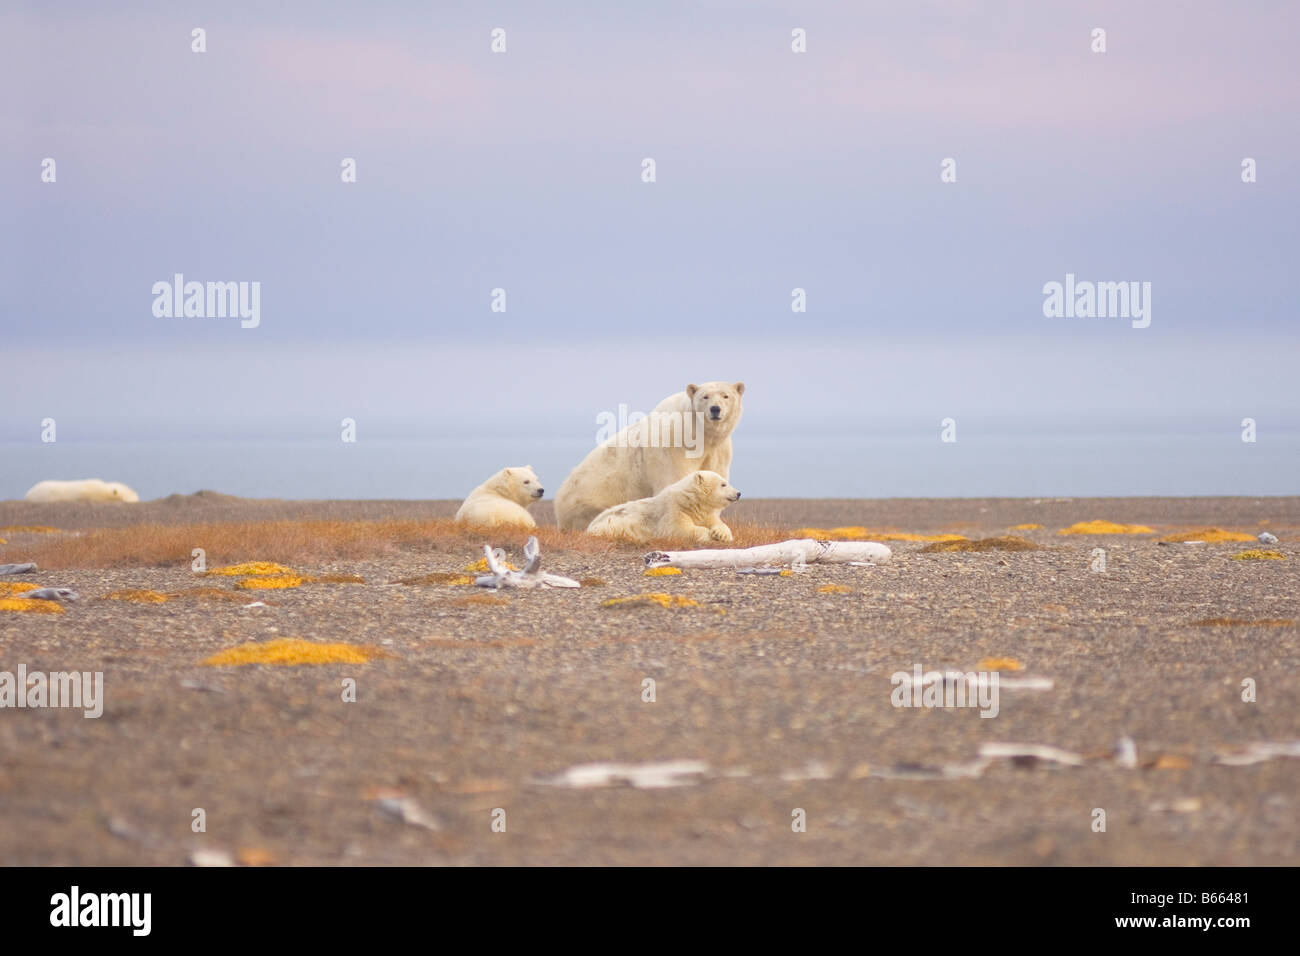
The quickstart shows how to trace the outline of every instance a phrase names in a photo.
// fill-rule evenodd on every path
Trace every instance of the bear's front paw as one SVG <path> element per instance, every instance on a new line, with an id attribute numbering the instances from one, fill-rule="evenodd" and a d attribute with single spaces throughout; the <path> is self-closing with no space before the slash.
<path id="1" fill-rule="evenodd" d="M 731 542 L 733 539 L 733 534 L 727 526 L 723 525 L 718 525 L 709 529 L 709 536 L 711 540 L 723 542 Z"/>

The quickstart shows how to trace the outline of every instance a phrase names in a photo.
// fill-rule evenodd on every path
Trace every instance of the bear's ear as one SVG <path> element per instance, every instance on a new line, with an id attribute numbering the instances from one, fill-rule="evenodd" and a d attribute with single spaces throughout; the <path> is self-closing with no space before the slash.
<path id="1" fill-rule="evenodd" d="M 701 471 L 697 471 L 695 474 L 696 483 L 703 486 L 707 483 L 706 475 Z"/>
<path id="2" fill-rule="evenodd" d="M 745 384 L 742 382 L 735 382 L 733 387 L 736 392 L 738 396 L 743 396 L 745 389 Z"/>
<path id="3" fill-rule="evenodd" d="M 689 399 L 693 399 L 698 391 L 699 390 L 699 386 L 695 384 L 688 384 L 685 391 Z"/>
<path id="4" fill-rule="evenodd" d="M 515 472 L 512 467 L 508 467 L 504 469 L 504 471 L 506 476 L 511 477 L 515 476 Z"/>

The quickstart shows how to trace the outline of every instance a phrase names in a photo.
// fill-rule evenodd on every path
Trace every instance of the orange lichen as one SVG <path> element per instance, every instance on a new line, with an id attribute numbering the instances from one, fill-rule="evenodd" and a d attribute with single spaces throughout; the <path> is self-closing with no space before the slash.
<path id="1" fill-rule="evenodd" d="M 973 540 L 961 539 L 962 540 L 936 542 L 920 549 L 920 553 L 947 552 L 984 552 L 993 550 L 1016 551 L 1041 550 L 1041 546 L 1021 537 L 1008 535 Z"/>
<path id="2" fill-rule="evenodd" d="M 818 588 L 818 593 L 829 594 L 848 594 L 855 593 L 853 588 L 844 585 L 834 584 L 827 584 Z"/>
<path id="3" fill-rule="evenodd" d="M 1060 530 L 1057 534 L 1066 535 L 1151 534 L 1156 533 L 1154 529 L 1141 525 L 1129 525 L 1112 522 L 1105 520 L 1091 520 L 1077 523 L 1067 528 Z"/>
<path id="4" fill-rule="evenodd" d="M 295 574 L 292 568 L 273 562 L 253 561 L 212 569 L 204 573 L 209 575 L 226 576 L 274 576 Z"/>
<path id="5" fill-rule="evenodd" d="M 677 568 L 664 566 L 664 567 L 651 568 L 644 571 L 644 576 L 654 577 L 661 576 L 674 576 L 681 575 L 682 571 Z"/>
<path id="6" fill-rule="evenodd" d="M 401 579 L 396 583 L 407 585 L 442 584 L 450 586 L 461 586 L 473 584 L 474 578 L 449 572 L 433 572 L 420 576 Z"/>
<path id="7" fill-rule="evenodd" d="M 1023 665 L 1018 659 L 1007 657 L 989 657 L 981 660 L 976 667 L 977 671 L 1018 671 L 1023 669 Z"/>
<path id="8" fill-rule="evenodd" d="M 314 665 L 337 663 L 359 664 L 387 654 L 374 647 L 341 643 L 317 643 L 295 638 L 282 638 L 266 642 L 253 642 L 232 647 L 204 659 L 201 663 L 206 666 L 241 666 L 259 664 L 283 666 Z"/>
<path id="9" fill-rule="evenodd" d="M 0 581 L 0 596 L 9 595 L 18 596 L 40 588 L 43 586 L 34 582 L 12 581 Z"/>
<path id="10" fill-rule="evenodd" d="M 247 596 L 238 594 L 234 591 L 211 587 L 198 587 L 168 593 L 166 597 L 174 599 L 188 599 L 219 600 L 244 602 L 248 600 Z"/>
<path id="11" fill-rule="evenodd" d="M 488 573 L 490 570 L 486 558 L 481 558 L 476 561 L 472 562 L 461 569 L 463 572 L 480 573 Z M 514 570 L 519 569 L 507 562 L 502 562 L 507 569 Z"/>
<path id="12" fill-rule="evenodd" d="M 1231 556 L 1235 560 L 1285 560 L 1285 556 L 1280 552 L 1276 550 L 1268 550 L 1252 549 L 1237 553 Z"/>
<path id="13" fill-rule="evenodd" d="M 30 612 L 39 613 L 64 613 L 64 608 L 56 602 L 45 600 L 13 597 L 0 597 L 0 611 Z"/>
<path id="14" fill-rule="evenodd" d="M 1034 523 L 1028 523 L 1024 524 L 1020 524 L 1012 526 L 1011 530 L 1039 530 L 1043 528 L 1043 525 Z"/>
<path id="15" fill-rule="evenodd" d="M 131 603 L 150 604 L 159 604 L 164 603 L 168 600 L 168 596 L 162 593 L 147 589 L 122 589 L 104 596 L 106 600 L 113 600 L 126 601 Z"/>
<path id="16" fill-rule="evenodd" d="M 683 596 L 676 596 L 663 593 L 646 593 L 625 597 L 608 599 L 600 605 L 605 608 L 620 608 L 644 606 L 659 606 L 664 608 L 699 607 L 699 602 Z"/>
<path id="17" fill-rule="evenodd" d="M 886 541 L 925 542 L 967 540 L 964 536 L 950 533 L 933 535 L 929 535 L 869 529 L 861 526 L 848 526 L 833 528 L 817 528 L 813 527 L 797 529 L 793 534 L 799 538 L 813 538 L 819 540 L 863 540 Z"/>
<path id="18" fill-rule="evenodd" d="M 1197 530 L 1173 534 L 1160 540 L 1171 543 L 1178 543 L 1192 541 L 1203 541 L 1212 543 L 1223 542 L 1241 542 L 1256 541 L 1256 536 L 1247 533 L 1228 531 L 1215 528 L 1205 528 Z"/>
<path id="19" fill-rule="evenodd" d="M 242 579 L 236 583 L 236 587 L 242 589 L 286 589 L 298 587 L 310 579 L 292 573 L 271 576 L 250 577 Z"/>

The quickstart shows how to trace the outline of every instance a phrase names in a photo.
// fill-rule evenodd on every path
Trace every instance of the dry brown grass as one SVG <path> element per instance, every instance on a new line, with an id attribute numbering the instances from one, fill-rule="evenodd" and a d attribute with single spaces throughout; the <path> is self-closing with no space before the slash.
<path id="1" fill-rule="evenodd" d="M 522 532 L 494 533 L 490 539 L 449 519 L 424 520 L 394 519 L 353 521 L 289 520 L 164 525 L 150 524 L 89 531 L 77 537 L 53 537 L 20 547 L 13 544 L 0 546 L 0 563 L 31 560 L 44 569 L 190 566 L 192 549 L 203 548 L 210 566 L 251 561 L 270 561 L 291 565 L 373 558 L 413 549 L 456 554 L 461 561 L 465 552 L 480 552 L 484 543 L 520 550 L 528 535 Z M 634 553 L 673 547 L 673 542 L 655 542 L 641 547 L 548 526 L 535 529 L 544 556 L 549 551 L 571 551 L 585 554 Z M 732 525 L 736 548 L 782 541 L 790 535 L 782 529 L 750 525 Z"/>

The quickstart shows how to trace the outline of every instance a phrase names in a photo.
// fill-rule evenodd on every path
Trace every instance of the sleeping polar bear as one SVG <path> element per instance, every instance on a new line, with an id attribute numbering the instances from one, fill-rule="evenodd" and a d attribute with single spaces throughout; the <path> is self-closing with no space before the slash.
<path id="1" fill-rule="evenodd" d="M 526 509 L 528 505 L 542 497 L 544 490 L 538 477 L 530 466 L 505 468 L 474 489 L 465 500 L 455 516 L 455 520 L 478 528 L 513 527 L 527 529 L 536 528 L 536 522 Z"/>
<path id="2" fill-rule="evenodd" d="M 85 501 L 138 503 L 139 497 L 135 491 L 123 484 L 115 482 L 109 483 L 99 479 L 82 479 L 80 480 L 48 480 L 39 482 L 26 492 L 25 498 L 27 502 L 48 503 Z"/>
<path id="3" fill-rule="evenodd" d="M 633 423 L 590 452 L 565 480 L 555 497 L 556 520 L 562 528 L 584 530 L 599 513 L 616 505 L 653 496 L 680 479 L 698 471 L 712 471 L 729 480 L 732 457 L 732 433 L 741 416 L 744 382 L 714 382 L 688 385 L 685 390 L 662 400 L 647 417 Z"/>
<path id="4" fill-rule="evenodd" d="M 587 530 L 592 534 L 623 539 L 642 544 L 654 539 L 679 539 L 701 544 L 733 541 L 732 531 L 720 519 L 721 510 L 741 497 L 741 493 L 729 484 L 720 474 L 710 471 L 698 471 L 679 480 L 652 497 L 617 505 L 602 512 L 591 522 Z"/>

